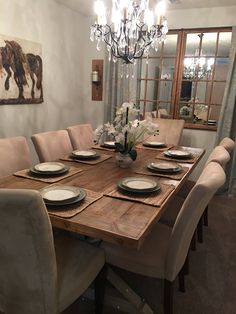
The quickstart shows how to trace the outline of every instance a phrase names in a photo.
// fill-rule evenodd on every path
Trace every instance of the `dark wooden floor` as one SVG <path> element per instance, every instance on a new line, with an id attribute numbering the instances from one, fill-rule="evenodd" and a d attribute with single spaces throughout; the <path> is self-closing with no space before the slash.
<path id="1" fill-rule="evenodd" d="M 190 273 L 186 278 L 186 293 L 179 292 L 177 281 L 175 286 L 174 307 L 174 314 L 236 314 L 236 211 L 236 198 L 229 198 L 217 195 L 211 202 L 209 208 L 209 226 L 204 228 L 204 244 L 197 244 L 197 251 L 191 251 L 190 258 Z M 160 280 L 156 280 L 123 271 L 118 272 L 130 285 L 138 294 L 145 298 L 155 313 L 162 314 L 162 292 L 163 284 Z M 94 313 L 93 302 L 87 298 L 82 297 L 62 314 L 90 314 Z M 104 306 L 104 314 L 120 313 L 124 313 L 119 307 L 118 303 L 114 301 L 113 307 Z M 114 297 L 119 296 L 118 292 L 108 287 L 108 293 Z"/>

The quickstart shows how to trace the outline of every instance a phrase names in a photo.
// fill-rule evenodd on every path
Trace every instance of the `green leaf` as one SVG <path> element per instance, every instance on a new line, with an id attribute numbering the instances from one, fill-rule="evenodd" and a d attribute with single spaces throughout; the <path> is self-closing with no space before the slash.
<path id="1" fill-rule="evenodd" d="M 137 151 L 134 149 L 133 149 L 129 151 L 129 154 L 132 160 L 135 161 L 137 157 Z"/>

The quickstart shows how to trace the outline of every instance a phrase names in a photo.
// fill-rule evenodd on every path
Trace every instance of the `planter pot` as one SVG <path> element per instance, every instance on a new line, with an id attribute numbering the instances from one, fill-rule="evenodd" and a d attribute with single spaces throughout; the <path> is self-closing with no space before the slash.
<path id="1" fill-rule="evenodd" d="M 117 153 L 116 156 L 116 163 L 119 167 L 123 168 L 127 168 L 131 167 L 131 166 L 133 162 L 133 161 L 129 154 L 125 154 Z"/>

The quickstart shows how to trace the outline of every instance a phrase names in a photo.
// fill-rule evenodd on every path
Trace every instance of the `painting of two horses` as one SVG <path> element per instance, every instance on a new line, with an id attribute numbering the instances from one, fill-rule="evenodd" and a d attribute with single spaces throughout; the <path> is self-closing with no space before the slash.
<path id="1" fill-rule="evenodd" d="M 11 38 L 1 35 L 0 36 L 0 104 L 28 104 L 43 103 L 43 95 L 42 76 L 43 72 L 42 59 L 42 50 L 40 44 L 21 39 Z"/>

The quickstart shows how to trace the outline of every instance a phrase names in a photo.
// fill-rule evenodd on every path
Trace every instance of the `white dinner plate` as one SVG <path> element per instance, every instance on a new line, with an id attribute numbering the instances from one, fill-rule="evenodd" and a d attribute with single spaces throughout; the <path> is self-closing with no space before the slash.
<path id="1" fill-rule="evenodd" d="M 72 156 L 79 159 L 93 159 L 99 157 L 99 155 L 96 151 L 90 150 L 74 150 L 76 151 L 72 151 Z"/>
<path id="2" fill-rule="evenodd" d="M 115 142 L 116 141 L 105 141 L 102 146 L 110 148 L 115 148 L 116 147 Z"/>
<path id="3" fill-rule="evenodd" d="M 189 158 L 191 157 L 191 153 L 187 152 L 189 151 L 179 150 L 168 150 L 164 152 L 165 155 L 170 157 L 183 158 Z"/>
<path id="4" fill-rule="evenodd" d="M 70 186 L 51 186 L 53 187 L 49 187 L 42 189 L 41 190 L 41 194 L 44 200 L 55 203 L 61 203 L 59 202 L 69 201 L 79 197 L 80 193 L 80 189 L 78 187 Z"/>
<path id="5" fill-rule="evenodd" d="M 166 146 L 164 142 L 152 141 L 145 141 L 143 144 L 143 146 L 152 147 L 156 147 L 156 148 L 160 147 L 164 147 Z"/>
<path id="6" fill-rule="evenodd" d="M 182 168 L 179 164 L 175 163 L 165 162 L 166 161 L 162 162 L 153 162 L 147 165 L 147 166 L 149 169 L 161 172 L 178 172 L 182 170 Z"/>
<path id="7" fill-rule="evenodd" d="M 62 170 L 65 169 L 65 165 L 63 163 L 55 162 L 43 162 L 45 163 L 40 163 L 34 166 L 34 168 L 36 171 L 44 173 L 45 172 L 54 172 L 54 173 Z"/>
<path id="8" fill-rule="evenodd" d="M 118 187 L 126 191 L 133 192 L 141 193 L 152 192 L 156 191 L 160 189 L 160 183 L 155 180 L 143 177 L 128 177 L 123 179 L 118 182 Z"/>

